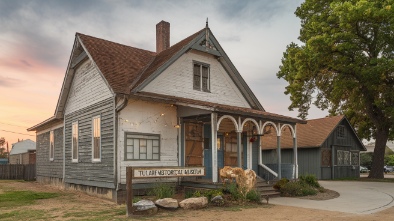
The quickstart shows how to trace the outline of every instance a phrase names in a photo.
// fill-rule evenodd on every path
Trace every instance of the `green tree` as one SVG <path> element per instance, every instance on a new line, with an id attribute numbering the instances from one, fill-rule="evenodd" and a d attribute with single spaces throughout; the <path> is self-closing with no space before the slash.
<path id="1" fill-rule="evenodd" d="M 372 138 L 376 139 L 372 166 L 369 178 L 383 178 L 383 169 L 385 146 L 388 139 L 394 139 L 394 14 L 394 0 L 307 0 L 297 8 L 295 13 L 301 20 L 301 27 L 299 40 L 303 43 L 299 45 L 292 43 L 287 47 L 277 76 L 286 80 L 289 84 L 286 88 L 285 94 L 290 94 L 291 104 L 288 109 L 298 108 L 299 116 L 305 119 L 312 103 L 323 110 L 328 109 L 331 115 L 345 114 L 356 129 L 359 136 L 368 139 Z"/>

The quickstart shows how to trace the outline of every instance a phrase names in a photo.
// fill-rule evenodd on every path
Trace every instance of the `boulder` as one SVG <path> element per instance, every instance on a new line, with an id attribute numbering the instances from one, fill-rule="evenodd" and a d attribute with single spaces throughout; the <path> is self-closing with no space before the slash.
<path id="1" fill-rule="evenodd" d="M 157 213 L 158 209 L 155 205 L 151 200 L 141 200 L 136 203 L 133 203 L 132 207 L 132 211 L 133 215 L 152 215 Z"/>
<path id="2" fill-rule="evenodd" d="M 159 199 L 155 201 L 156 206 L 157 206 L 164 209 L 173 210 L 177 209 L 179 207 L 178 202 L 176 199 L 170 198 L 166 198 L 162 199 Z"/>
<path id="3" fill-rule="evenodd" d="M 224 204 L 224 200 L 222 196 L 221 195 L 217 195 L 219 196 L 216 196 L 211 199 L 211 203 L 216 206 L 223 206 Z"/>
<path id="4" fill-rule="evenodd" d="M 208 199 L 205 197 L 198 197 L 196 198 L 189 198 L 184 200 L 179 203 L 179 206 L 184 209 L 200 209 L 206 207 L 208 204 Z"/>

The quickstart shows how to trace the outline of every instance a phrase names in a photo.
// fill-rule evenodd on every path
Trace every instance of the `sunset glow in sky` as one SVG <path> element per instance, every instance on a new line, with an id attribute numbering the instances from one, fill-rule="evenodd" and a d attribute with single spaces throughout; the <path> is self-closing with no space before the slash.
<path id="1" fill-rule="evenodd" d="M 276 77 L 283 53 L 290 42 L 297 42 L 301 22 L 293 13 L 302 1 L 294 0 L 273 1 L 269 0 L 249 1 L 141 1 L 129 1 L 123 0 L 111 1 L 79 0 L 54 1 L 35 0 L 31 1 L 13 0 L 0 0 L 0 137 L 4 137 L 10 145 L 20 139 L 31 139 L 35 141 L 35 132 L 27 132 L 26 129 L 41 122 L 49 117 L 53 116 L 76 33 L 77 32 L 148 50 L 155 51 L 155 25 L 163 19 L 171 23 L 171 45 L 205 27 L 206 18 L 209 17 L 209 27 L 258 99 L 267 111 L 288 116 L 297 117 L 297 111 L 290 112 L 287 108 L 290 104 L 289 96 L 283 95 L 287 82 Z M 326 116 L 328 112 L 312 109 L 308 118 L 312 119 Z"/>

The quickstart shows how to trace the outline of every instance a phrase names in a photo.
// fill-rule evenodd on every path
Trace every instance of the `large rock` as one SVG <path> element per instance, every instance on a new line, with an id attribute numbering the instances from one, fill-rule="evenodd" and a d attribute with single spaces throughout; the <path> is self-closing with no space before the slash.
<path id="1" fill-rule="evenodd" d="M 208 199 L 205 197 L 198 197 L 196 198 L 189 198 L 184 200 L 179 203 L 179 206 L 184 209 L 198 209 L 206 207 L 208 204 Z"/>
<path id="2" fill-rule="evenodd" d="M 133 215 L 152 215 L 157 213 L 158 209 L 155 205 L 151 200 L 141 200 L 136 203 L 133 203 L 132 210 Z"/>
<path id="3" fill-rule="evenodd" d="M 211 203 L 216 206 L 223 206 L 224 204 L 224 200 L 222 196 L 221 195 L 217 195 L 219 196 L 216 196 L 211 199 Z"/>
<path id="4" fill-rule="evenodd" d="M 166 198 L 162 199 L 159 199 L 155 201 L 156 206 L 157 206 L 164 209 L 173 210 L 177 209 L 179 207 L 178 202 L 176 199 L 170 198 Z"/>

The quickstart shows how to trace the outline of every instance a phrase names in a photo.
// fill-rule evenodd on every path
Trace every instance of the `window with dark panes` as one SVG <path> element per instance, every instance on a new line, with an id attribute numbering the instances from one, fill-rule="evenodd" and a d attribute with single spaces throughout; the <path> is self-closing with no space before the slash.
<path id="1" fill-rule="evenodd" d="M 50 161 L 52 161 L 54 160 L 54 131 L 50 131 L 50 150 L 49 148 L 50 157 L 49 155 Z"/>
<path id="2" fill-rule="evenodd" d="M 142 134 L 130 133 L 126 133 L 125 150 L 125 160 L 160 160 L 160 135 L 152 134 Z"/>
<path id="3" fill-rule="evenodd" d="M 337 131 L 337 137 L 340 138 L 345 138 L 345 127 L 343 126 L 338 126 Z"/>
<path id="4" fill-rule="evenodd" d="M 193 68 L 193 89 L 202 91 L 209 92 L 210 90 L 210 80 L 209 65 L 205 64 L 198 63 L 194 63 Z"/>

